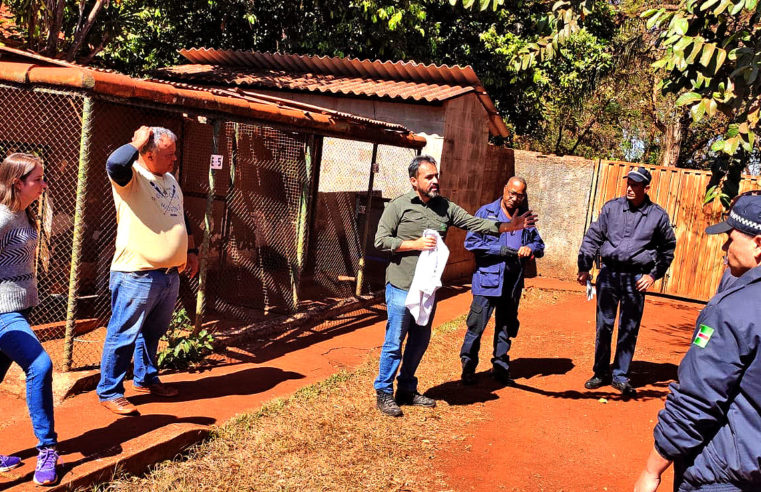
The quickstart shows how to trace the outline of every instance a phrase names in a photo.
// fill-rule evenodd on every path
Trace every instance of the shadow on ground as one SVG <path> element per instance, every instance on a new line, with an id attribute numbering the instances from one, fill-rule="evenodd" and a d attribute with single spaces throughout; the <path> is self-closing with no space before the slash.
<path id="1" fill-rule="evenodd" d="M 272 367 L 255 367 L 239 371 L 217 376 L 203 378 L 196 381 L 172 382 L 172 386 L 179 391 L 179 395 L 172 398 L 170 402 L 178 402 L 211 399 L 234 395 L 251 395 L 264 392 L 287 380 L 306 378 L 303 374 Z M 153 401 L 162 400 L 162 398 L 146 394 L 130 397 L 130 402 L 137 405 Z"/>
<path id="2" fill-rule="evenodd" d="M 215 418 L 197 416 L 193 417 L 178 418 L 172 415 L 156 414 L 127 417 L 120 418 L 106 427 L 90 430 L 77 437 L 60 442 L 57 447 L 63 461 L 63 465 L 59 467 L 59 479 L 63 477 L 73 469 L 78 466 L 88 462 L 121 454 L 122 450 L 121 444 L 157 429 L 173 424 L 193 424 L 205 426 L 210 426 L 216 422 Z M 34 471 L 10 481 L 0 484 L 0 489 L 8 488 L 23 484 L 31 484 Z M 10 453 L 23 459 L 33 459 L 37 454 L 37 449 L 31 448 L 18 452 Z M 74 461 L 68 461 L 65 456 L 74 453 L 79 453 L 83 455 L 81 459 Z M 105 442 L 113 443 L 109 448 L 98 447 Z"/>
<path id="3" fill-rule="evenodd" d="M 476 384 L 471 386 L 463 385 L 460 380 L 447 382 L 431 388 L 425 393 L 428 397 L 438 400 L 446 401 L 449 405 L 469 405 L 497 399 L 495 391 L 506 387 L 491 376 L 491 371 L 481 371 L 476 374 Z M 519 358 L 510 363 L 512 377 L 517 380 L 529 379 L 538 376 L 546 376 L 568 373 L 574 366 L 573 360 L 566 358 Z"/>

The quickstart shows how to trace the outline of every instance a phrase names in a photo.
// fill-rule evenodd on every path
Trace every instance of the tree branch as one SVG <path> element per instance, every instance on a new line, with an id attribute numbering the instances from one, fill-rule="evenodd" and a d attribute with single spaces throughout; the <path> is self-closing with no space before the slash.
<path id="1" fill-rule="evenodd" d="M 93 6 L 86 22 L 82 28 L 76 32 L 73 43 L 66 56 L 66 61 L 74 61 L 75 56 L 83 44 L 86 37 L 107 0 L 97 0 Z"/>

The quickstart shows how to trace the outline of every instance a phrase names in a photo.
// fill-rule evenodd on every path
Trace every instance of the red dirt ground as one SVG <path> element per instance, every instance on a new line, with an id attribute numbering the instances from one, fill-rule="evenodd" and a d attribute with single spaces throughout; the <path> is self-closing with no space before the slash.
<path id="1" fill-rule="evenodd" d="M 556 304 L 533 303 L 520 311 L 521 328 L 511 350 L 512 372 L 518 386 L 511 388 L 498 388 L 487 374 L 492 335 L 488 327 L 481 351 L 479 385 L 455 392 L 433 387 L 428 393 L 456 394 L 449 403 L 478 405 L 487 419 L 470 425 L 464 432 L 467 437 L 436 457 L 452 490 L 497 490 L 608 491 L 631 490 L 652 446 L 652 430 L 683 355 L 688 347 L 694 324 L 701 305 L 648 297 L 632 369 L 632 383 L 639 388 L 637 397 L 626 401 L 610 386 L 593 391 L 586 390 L 582 383 L 591 376 L 595 333 L 595 306 L 579 292 L 558 293 Z M 672 490 L 673 473 L 668 471 L 659 490 Z"/>
<path id="2" fill-rule="evenodd" d="M 625 401 L 610 387 L 588 392 L 582 385 L 591 373 L 594 342 L 594 302 L 586 302 L 582 293 L 549 291 L 539 302 L 527 303 L 521 311 L 522 327 L 511 352 L 517 387 L 500 389 L 482 372 L 478 387 L 463 387 L 455 380 L 427 390 L 452 405 L 472 405 L 488 417 L 457 432 L 468 437 L 434 456 L 451 490 L 630 490 L 651 447 L 652 429 L 689 340 L 700 305 L 648 298 L 632 375 L 633 383 L 641 388 L 636 399 Z M 195 373 L 170 374 L 164 379 L 182 389 L 181 397 L 171 401 L 136 395 L 128 388 L 128 397 L 139 406 L 142 417 L 118 418 L 100 407 L 93 392 L 70 398 L 55 410 L 64 463 L 64 487 L 103 465 L 145 450 L 149 444 L 171 438 L 184 429 L 196 429 L 223 422 L 240 412 L 253 410 L 272 398 L 289 394 L 306 385 L 325 379 L 340 369 L 355 369 L 372 352 L 377 352 L 382 339 L 385 314 L 382 308 L 373 308 L 356 319 L 349 317 L 323 330 L 310 331 L 228 351 L 226 363 Z M 24 456 L 25 466 L 0 477 L 0 489 L 14 486 L 26 490 L 33 471 L 34 440 L 23 400 L 1 396 L 0 451 Z M 448 289 L 448 299 L 441 299 L 436 317 L 437 325 L 467 312 L 471 297 L 466 288 Z M 480 371 L 488 370 L 491 333 L 484 334 Z M 569 288 L 569 284 L 533 281 L 534 286 Z M 660 490 L 670 490 L 670 472 Z M 463 328 L 451 335 L 462 336 Z"/>

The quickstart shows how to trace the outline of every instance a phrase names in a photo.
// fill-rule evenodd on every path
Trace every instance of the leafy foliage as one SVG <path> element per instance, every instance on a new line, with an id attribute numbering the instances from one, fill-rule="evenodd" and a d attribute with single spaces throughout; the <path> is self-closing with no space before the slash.
<path id="1" fill-rule="evenodd" d="M 652 66 L 664 72 L 662 91 L 680 94 L 675 105 L 688 107 L 694 123 L 707 118 L 715 118 L 722 114 L 730 121 L 723 135 L 712 142 L 711 151 L 725 153 L 727 157 L 717 161 L 716 171 L 723 179 L 711 185 L 722 189 L 709 188 L 706 199 L 720 196 L 725 206 L 736 193 L 741 170 L 745 167 L 748 157 L 757 147 L 758 125 L 761 112 L 761 11 L 757 0 L 685 0 L 678 9 L 671 11 L 661 8 L 648 10 L 642 14 L 650 28 L 658 31 L 658 45 L 663 54 Z"/>
<path id="2" fill-rule="evenodd" d="M 213 351 L 214 338 L 207 330 L 203 329 L 197 334 L 193 334 L 193 328 L 190 318 L 184 308 L 173 313 L 169 328 L 166 334 L 162 337 L 162 341 L 167 342 L 167 346 L 158 354 L 157 364 L 159 368 L 166 368 L 178 370 L 183 370 L 203 360 L 205 356 Z"/>

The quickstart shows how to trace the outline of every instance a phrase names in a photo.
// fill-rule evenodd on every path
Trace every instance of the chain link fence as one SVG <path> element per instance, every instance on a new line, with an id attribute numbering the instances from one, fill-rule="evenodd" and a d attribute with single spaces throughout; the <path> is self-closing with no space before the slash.
<path id="1" fill-rule="evenodd" d="M 198 247 L 203 237 L 210 186 L 209 159 L 214 150 L 223 155 L 224 167 L 213 175 L 208 277 L 203 312 L 204 319 L 226 320 L 240 325 L 302 310 L 354 295 L 363 247 L 367 260 L 363 271 L 362 294 L 382 288 L 386 258 L 372 247 L 376 225 L 386 201 L 409 190 L 407 167 L 415 150 L 379 145 L 372 189 L 368 195 L 374 144 L 318 136 L 268 127 L 260 123 L 223 121 L 215 142 L 212 121 L 171 108 L 73 92 L 8 84 L 0 86 L 0 102 L 7 116 L 0 121 L 0 152 L 31 152 L 43 158 L 49 188 L 35 207 L 40 240 L 35 260 L 40 302 L 30 315 L 37 334 L 59 370 L 97 368 L 110 314 L 109 270 L 114 251 L 116 224 L 112 193 L 104 165 L 110 153 L 129 141 L 138 125 L 162 126 L 173 130 L 179 138 L 177 175 L 185 197 L 184 205 Z M 199 292 L 198 280 L 182 277 L 178 304 L 193 317 Z M 363 221 L 371 218 L 366 236 Z"/>
<path id="2" fill-rule="evenodd" d="M 361 292 L 366 293 L 383 288 L 388 256 L 374 248 L 373 244 L 378 222 L 385 203 L 411 189 L 407 169 L 416 154 L 416 150 L 382 145 L 378 145 L 371 191 L 369 187 L 374 144 L 326 137 L 323 144 L 312 242 L 314 255 L 310 257 L 306 270 L 310 281 L 304 286 L 313 300 L 349 297 L 355 294 L 357 278 L 364 245 L 365 261 L 361 283 Z M 367 216 L 369 220 L 366 236 L 364 225 Z"/>

